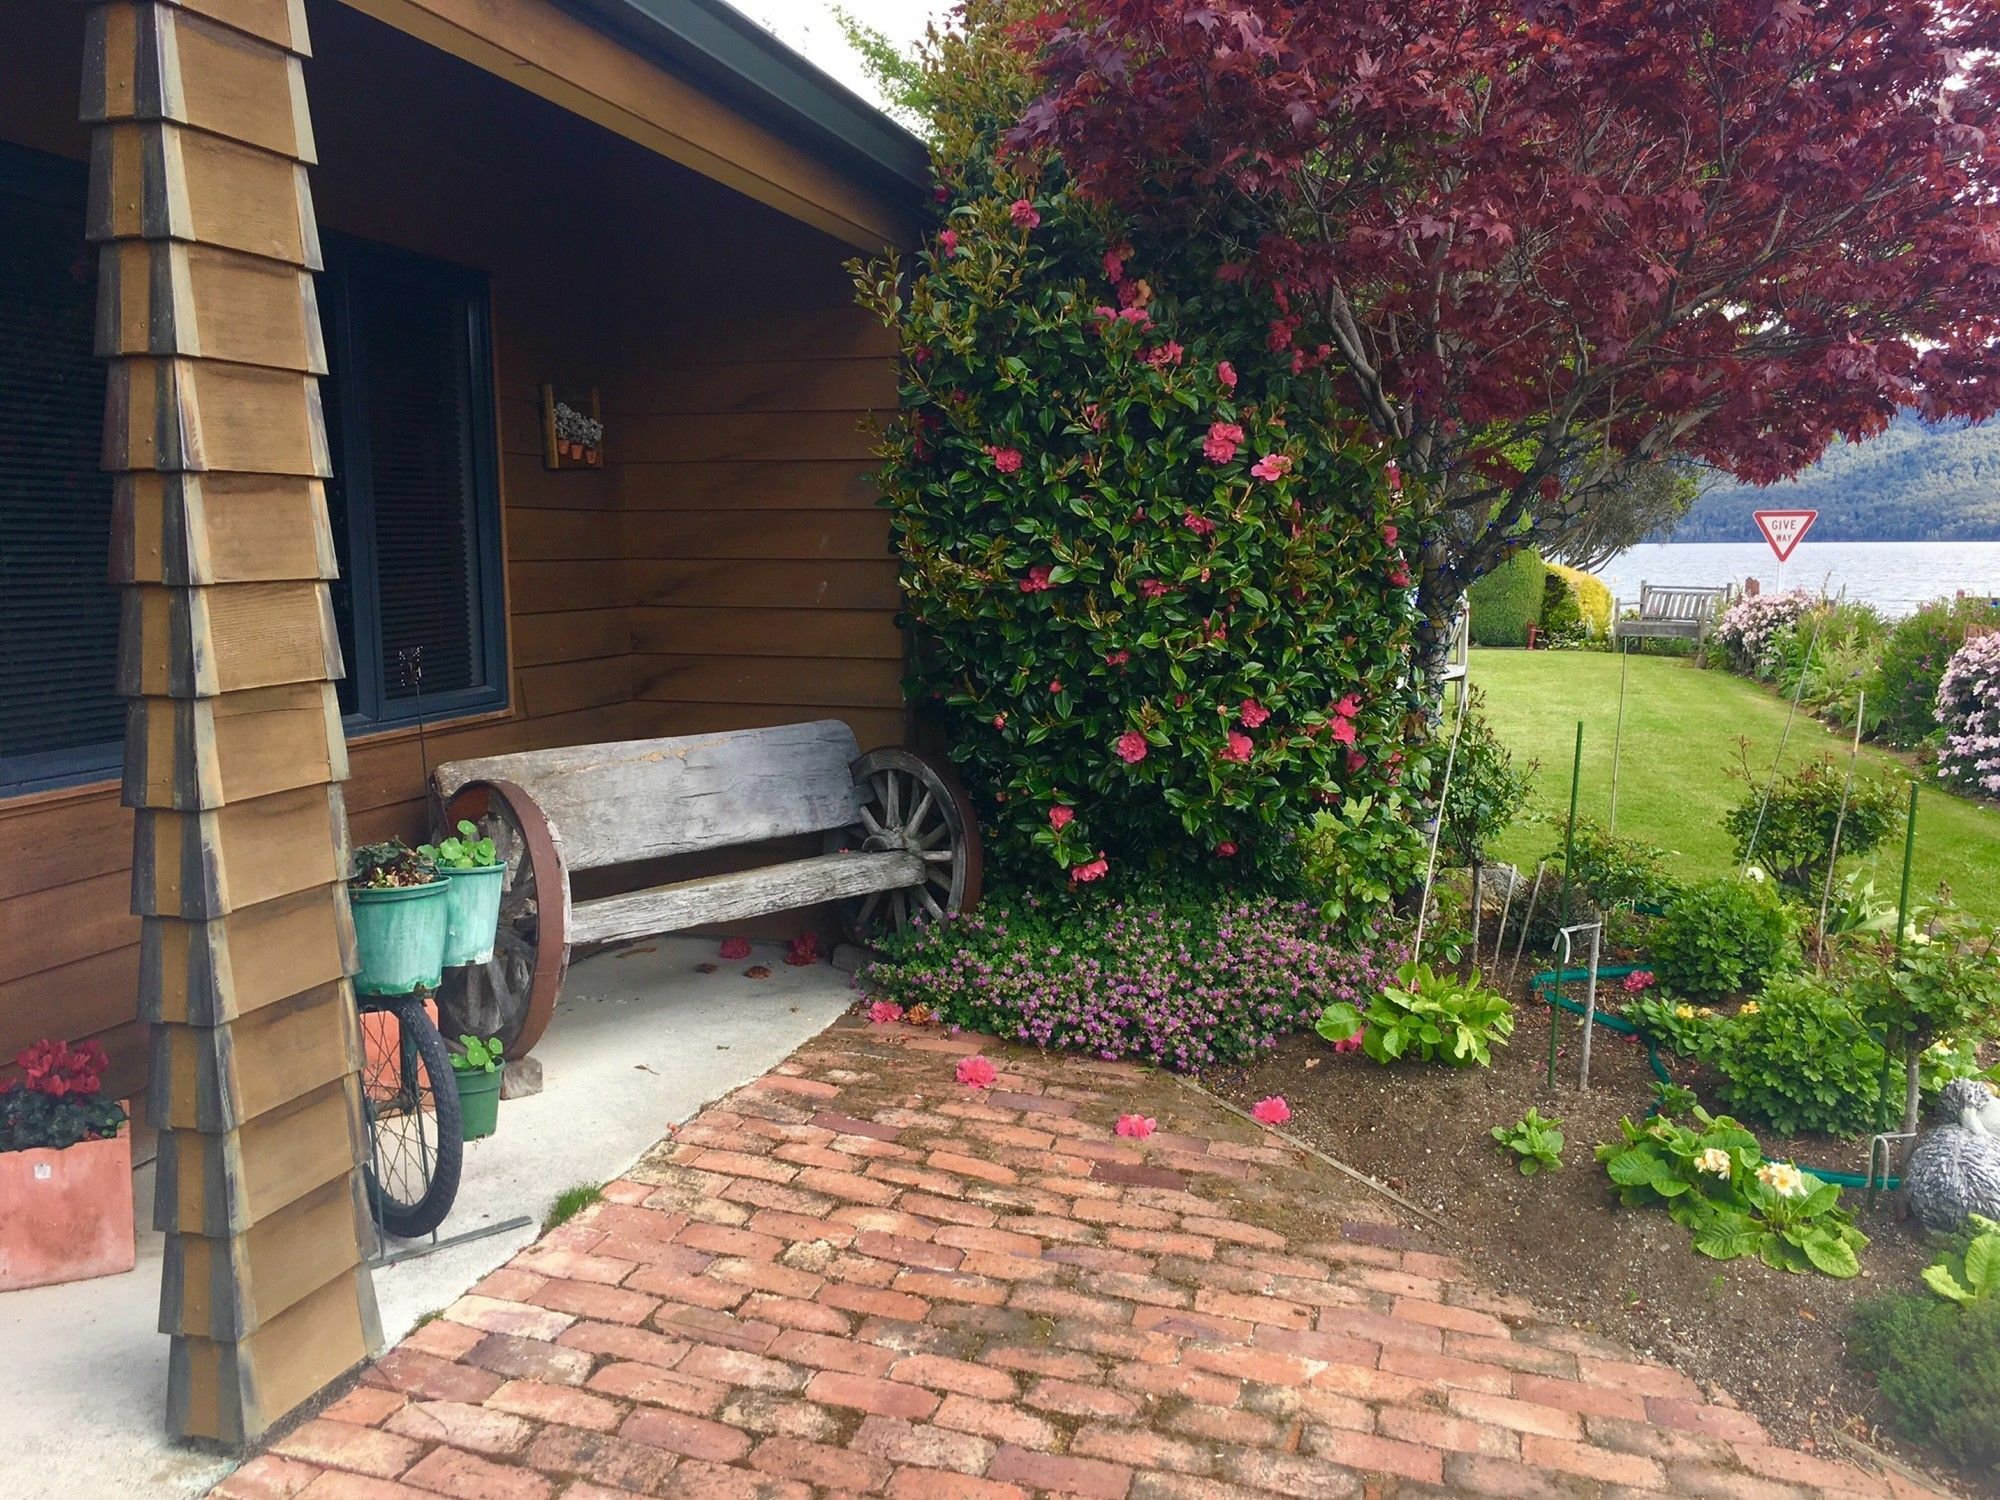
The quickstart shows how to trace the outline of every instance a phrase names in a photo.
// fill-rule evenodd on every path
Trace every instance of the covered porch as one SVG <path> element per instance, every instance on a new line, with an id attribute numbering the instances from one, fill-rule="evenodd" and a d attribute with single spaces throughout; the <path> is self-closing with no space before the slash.
<path id="1" fill-rule="evenodd" d="M 424 764 L 524 749 L 834 717 L 868 747 L 906 740 L 895 583 L 861 420 L 896 399 L 892 339 L 853 306 L 844 260 L 912 239 L 923 198 L 919 144 L 724 8 L 700 3 L 519 0 L 123 0 L 0 12 L 0 237 L 20 274 L 0 310 L 13 424 L 0 498 L 10 536 L 0 700 L 0 1057 L 46 1035 L 103 1042 L 113 1090 L 133 1101 L 135 1150 L 175 1186 L 157 1210 L 165 1295 L 100 1297 L 134 1348 L 172 1343 L 172 1400 L 154 1375 L 142 1420 L 227 1443 L 255 1435 L 380 1341 L 358 1157 L 350 929 L 340 880 L 349 844 L 428 833 Z M 844 989 L 825 969 L 826 997 L 782 1015 L 780 1056 Z M 603 424 L 594 452 L 551 432 L 560 406 Z M 700 1101 L 661 1088 L 644 1140 Z M 632 1014 L 634 1067 L 668 1041 Z M 382 1323 L 414 1317 L 383 1284 Z"/>

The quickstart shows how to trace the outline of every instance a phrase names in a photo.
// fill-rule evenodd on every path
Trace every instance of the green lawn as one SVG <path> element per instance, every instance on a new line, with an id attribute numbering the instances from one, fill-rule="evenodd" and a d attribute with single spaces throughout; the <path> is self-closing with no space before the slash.
<path id="1" fill-rule="evenodd" d="M 1749 793 L 1730 769 L 1738 764 L 1737 736 L 1748 737 L 1750 762 L 1761 778 L 1768 773 L 1790 705 L 1743 679 L 1669 658 L 1633 656 L 1627 686 L 1617 831 L 1676 852 L 1675 873 L 1682 878 L 1720 875 L 1733 869 L 1732 849 L 1720 823 L 1725 812 Z M 1605 822 L 1609 812 L 1612 756 L 1618 709 L 1620 661 L 1609 653 L 1474 651 L 1470 678 L 1484 692 L 1487 715 L 1516 756 L 1537 760 L 1540 807 L 1550 822 L 1521 821 L 1498 842 L 1500 855 L 1526 868 L 1560 842 L 1562 813 L 1566 810 L 1576 722 L 1585 722 L 1579 814 Z M 1945 880 L 1958 904 L 1987 918 L 2000 918 L 2000 813 L 1927 786 L 1920 803 L 1913 891 L 1929 895 Z M 1848 742 L 1802 713 L 1793 724 L 1785 758 L 1789 764 L 1833 750 L 1844 756 Z M 1856 863 L 1870 871 L 1879 892 L 1893 899 L 1900 876 L 1901 834 Z M 1910 774 L 1894 756 L 1863 746 L 1863 772 Z"/>

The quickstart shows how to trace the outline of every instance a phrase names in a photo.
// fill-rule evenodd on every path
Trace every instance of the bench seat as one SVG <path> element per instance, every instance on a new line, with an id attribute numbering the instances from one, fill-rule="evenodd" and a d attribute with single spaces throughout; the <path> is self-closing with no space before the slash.
<path id="1" fill-rule="evenodd" d="M 778 911 L 921 884 L 925 867 L 918 855 L 902 852 L 845 851 L 722 875 L 670 883 L 635 892 L 574 903 L 570 916 L 570 940 L 573 944 L 618 942 L 696 927 L 736 921 Z"/>

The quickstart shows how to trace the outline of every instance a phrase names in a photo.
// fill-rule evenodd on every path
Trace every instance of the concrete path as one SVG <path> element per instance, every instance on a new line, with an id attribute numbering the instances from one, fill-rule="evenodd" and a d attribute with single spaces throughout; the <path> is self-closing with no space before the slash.
<path id="1" fill-rule="evenodd" d="M 320 1415 L 284 1436 L 215 1492 L 228 1500 L 610 1499 L 629 1492 L 703 1500 L 886 1495 L 901 1500 L 1024 1500 L 1036 1494 L 1143 1500 L 1442 1495 L 1884 1496 L 1921 1493 L 1902 1481 L 1771 1445 L 1754 1419 L 1625 1348 L 1542 1320 L 1528 1304 L 1496 1296 L 1350 1181 L 1169 1080 L 1120 1065 L 1022 1052 L 975 1039 L 846 1020 L 672 1135 L 581 1217 L 545 1236 L 417 1330 Z M 980 1048 L 1004 1070 L 991 1092 L 957 1083 L 955 1065 Z M 1141 1143 L 1113 1135 L 1121 1111 L 1154 1117 L 1159 1130 Z"/>
<path id="2" fill-rule="evenodd" d="M 827 966 L 789 968 L 779 944 L 757 944 L 753 956 L 700 974 L 696 965 L 717 960 L 714 940 L 661 939 L 592 956 L 573 968 L 548 1034 L 535 1054 L 546 1066 L 545 1092 L 503 1105 L 499 1133 L 467 1145 L 461 1193 L 445 1234 L 528 1214 L 535 1226 L 390 1266 L 374 1276 L 386 1334 L 394 1340 L 532 1242 L 554 1197 L 568 1187 L 617 1177 L 670 1129 L 709 1101 L 766 1071 L 845 1010 L 853 998 L 847 975 Z M 151 1164 L 135 1172 L 140 1263 L 129 1275 L 0 1296 L 0 1441 L 13 1456 L 0 1471 L 0 1500 L 200 1496 L 233 1468 L 233 1460 L 174 1443 L 163 1430 L 168 1339 L 157 1332 L 162 1236 L 151 1229 Z M 744 977 L 752 964 L 769 968 L 766 979 Z"/>

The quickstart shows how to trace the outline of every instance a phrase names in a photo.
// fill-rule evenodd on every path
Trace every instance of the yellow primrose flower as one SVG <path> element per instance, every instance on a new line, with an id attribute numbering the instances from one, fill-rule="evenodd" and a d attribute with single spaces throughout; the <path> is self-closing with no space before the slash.
<path id="1" fill-rule="evenodd" d="M 1674 1013 L 1677 1019 L 1693 1019 L 1696 1013 L 1694 1007 L 1688 1004 L 1681 1004 L 1676 1007 Z"/>
<path id="2" fill-rule="evenodd" d="M 1787 1163 L 1766 1163 L 1757 1169 L 1758 1180 L 1781 1197 L 1791 1198 L 1804 1196 L 1808 1191 L 1805 1175 L 1795 1166 Z"/>
<path id="3" fill-rule="evenodd" d="M 1754 1015 L 1760 1013 L 1760 1007 L 1757 1001 L 1745 1001 L 1739 1008 L 1739 1015 Z"/>
<path id="4" fill-rule="evenodd" d="M 1696 1013 L 1698 1016 L 1705 1019 L 1714 1017 L 1715 1011 L 1710 1007 L 1705 1006 L 1698 1009 Z"/>
<path id="5" fill-rule="evenodd" d="M 1695 1165 L 1698 1171 L 1720 1177 L 1727 1177 L 1731 1170 L 1731 1161 L 1727 1152 L 1719 1148 L 1710 1147 L 1700 1152 L 1695 1159 Z"/>

